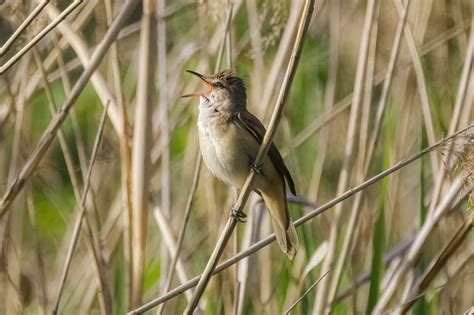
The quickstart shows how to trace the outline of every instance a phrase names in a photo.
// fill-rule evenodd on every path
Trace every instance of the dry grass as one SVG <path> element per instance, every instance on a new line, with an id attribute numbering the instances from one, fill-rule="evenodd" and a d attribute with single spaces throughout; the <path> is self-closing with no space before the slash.
<path id="1" fill-rule="evenodd" d="M 466 0 L 444 1 L 365 1 L 317 0 L 305 35 L 303 8 L 312 1 L 145 1 L 25 1 L 0 2 L 0 313 L 15 314 L 157 312 L 161 314 L 183 313 L 187 304 L 208 314 L 322 314 L 397 313 L 430 314 L 461 314 L 473 307 L 472 264 L 474 254 L 472 245 L 474 160 L 473 108 L 474 100 L 474 4 Z M 178 99 L 182 92 L 200 89 L 199 82 L 183 75 L 185 68 L 208 73 L 227 67 L 235 68 L 248 85 L 249 107 L 269 128 L 265 144 L 274 138 L 295 178 L 299 196 L 288 196 L 301 243 L 297 256 L 291 263 L 276 247 L 265 207 L 250 191 L 251 178 L 239 197 L 202 167 L 196 133 L 196 101 Z M 208 259 L 225 225 L 230 207 L 245 208 L 249 220 L 244 225 L 230 220 L 212 259 Z M 192 291 L 206 265 L 206 274 L 192 297 Z M 105 119 L 105 112 L 112 128 L 104 128 Z"/>

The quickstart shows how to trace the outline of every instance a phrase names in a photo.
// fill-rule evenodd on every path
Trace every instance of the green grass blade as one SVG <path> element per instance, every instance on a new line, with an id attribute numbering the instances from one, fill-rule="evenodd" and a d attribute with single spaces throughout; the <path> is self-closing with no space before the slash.
<path id="1" fill-rule="evenodd" d="M 371 314 L 372 311 L 377 301 L 379 293 L 380 283 L 382 278 L 383 268 L 384 236 L 384 228 L 385 220 L 384 215 L 385 209 L 384 209 L 386 190 L 387 192 L 387 178 L 382 181 L 380 208 L 373 232 L 373 236 L 372 251 L 373 253 L 371 267 L 370 286 L 366 311 L 366 314 Z"/>

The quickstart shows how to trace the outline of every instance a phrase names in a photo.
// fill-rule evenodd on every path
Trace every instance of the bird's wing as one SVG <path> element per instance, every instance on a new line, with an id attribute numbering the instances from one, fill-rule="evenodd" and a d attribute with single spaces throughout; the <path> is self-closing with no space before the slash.
<path id="1" fill-rule="evenodd" d="M 253 115 L 247 111 L 242 111 L 235 114 L 235 121 L 244 129 L 251 133 L 260 145 L 262 143 L 266 130 L 262 123 Z M 268 155 L 274 164 L 277 168 L 283 175 L 287 183 L 292 194 L 296 195 L 296 191 L 294 182 L 288 169 L 285 164 L 283 159 L 281 155 L 276 147 L 272 141 L 268 153 Z"/>

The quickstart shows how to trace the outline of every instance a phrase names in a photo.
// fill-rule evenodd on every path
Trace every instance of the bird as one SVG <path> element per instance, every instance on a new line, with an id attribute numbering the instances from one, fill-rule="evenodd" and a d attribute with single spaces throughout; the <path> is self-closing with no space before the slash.
<path id="1" fill-rule="evenodd" d="M 203 160 L 212 174 L 228 185 L 241 189 L 251 169 L 256 171 L 253 190 L 262 197 L 269 211 L 277 241 L 283 252 L 292 260 L 296 254 L 298 246 L 298 237 L 288 209 L 286 190 L 286 183 L 292 194 L 296 195 L 295 185 L 290 173 L 280 153 L 272 141 L 267 155 L 259 166 L 254 163 L 265 134 L 266 130 L 261 121 L 247 110 L 247 104 L 246 87 L 242 78 L 238 77 L 232 69 L 227 69 L 212 75 L 207 76 L 191 70 L 185 70 L 196 76 L 204 82 L 207 87 L 207 91 L 182 95 L 182 97 L 199 97 L 199 111 L 197 121 L 200 148 Z M 245 217 L 245 214 L 232 212 L 238 218 Z"/>

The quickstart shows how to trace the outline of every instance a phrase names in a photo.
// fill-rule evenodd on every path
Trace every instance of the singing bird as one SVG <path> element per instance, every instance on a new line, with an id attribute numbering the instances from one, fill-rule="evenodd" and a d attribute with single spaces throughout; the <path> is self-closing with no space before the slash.
<path id="1" fill-rule="evenodd" d="M 207 167 L 214 175 L 227 184 L 241 189 L 251 169 L 255 170 L 256 176 L 253 188 L 255 192 L 261 195 L 270 213 L 277 241 L 284 253 L 291 259 L 295 256 L 298 246 L 298 238 L 288 210 L 285 181 L 291 192 L 296 195 L 294 182 L 276 146 L 272 143 L 267 154 L 261 165 L 255 165 L 254 161 L 256 157 L 266 131 L 262 123 L 247 110 L 246 88 L 242 79 L 235 75 L 233 71 L 229 69 L 213 75 L 206 76 L 190 70 L 186 70 L 195 75 L 207 85 L 207 92 L 199 92 L 183 95 L 183 97 L 197 96 L 200 98 L 198 119 L 197 124 L 199 132 L 199 143 L 203 159 Z"/>

